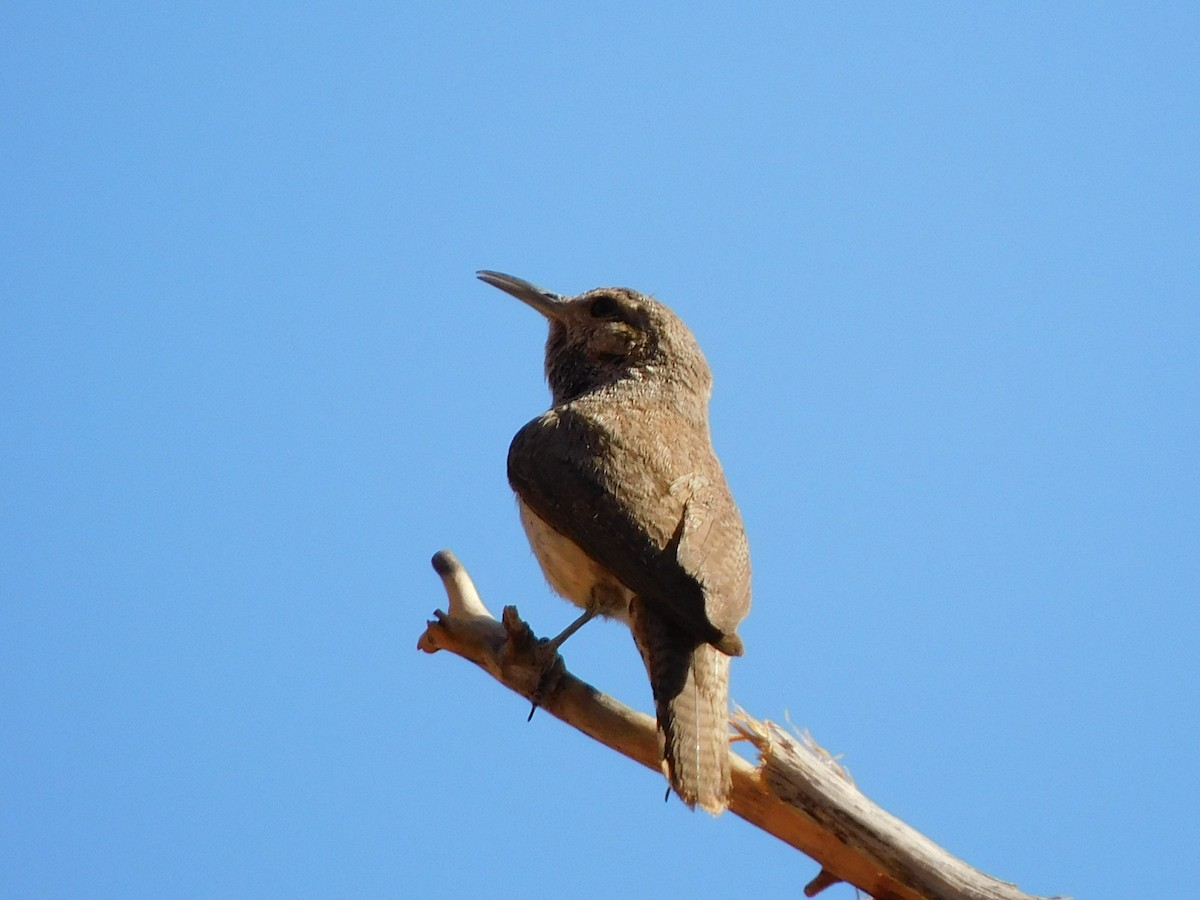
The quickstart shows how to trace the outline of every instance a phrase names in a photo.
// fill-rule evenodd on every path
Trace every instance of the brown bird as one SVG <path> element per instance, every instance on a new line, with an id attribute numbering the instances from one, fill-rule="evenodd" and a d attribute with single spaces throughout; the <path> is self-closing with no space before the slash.
<path id="1" fill-rule="evenodd" d="M 510 275 L 480 270 L 477 277 L 527 303 L 550 321 L 544 368 L 552 395 L 552 407 L 518 431 L 508 451 L 508 475 L 528 538 L 550 585 L 585 612 L 551 644 L 556 646 L 597 613 L 627 623 L 647 669 L 655 703 L 665 775 L 683 802 L 718 813 L 728 805 L 730 789 L 728 749 L 728 673 L 730 658 L 744 652 L 736 630 L 750 606 L 750 562 L 743 524 L 710 441 L 707 410 L 712 381 L 709 366 L 689 329 L 664 304 L 627 288 L 599 288 L 574 297 L 558 296 Z"/>

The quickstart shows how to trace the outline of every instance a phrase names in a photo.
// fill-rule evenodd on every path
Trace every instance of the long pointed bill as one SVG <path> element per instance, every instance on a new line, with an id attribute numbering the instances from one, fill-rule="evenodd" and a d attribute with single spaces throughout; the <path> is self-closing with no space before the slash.
<path id="1" fill-rule="evenodd" d="M 565 299 L 559 295 L 545 290 L 525 280 L 506 274 L 488 270 L 481 270 L 476 273 L 479 279 L 521 300 L 548 318 L 561 318 Z"/>

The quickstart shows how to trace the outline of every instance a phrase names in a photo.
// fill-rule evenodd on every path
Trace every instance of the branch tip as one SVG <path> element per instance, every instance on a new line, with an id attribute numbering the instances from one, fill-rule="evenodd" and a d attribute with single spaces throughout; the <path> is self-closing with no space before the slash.
<path id="1" fill-rule="evenodd" d="M 431 563 L 436 573 L 443 578 L 449 577 L 457 570 L 463 568 L 450 549 L 443 549 L 435 553 L 431 559 Z"/>
<path id="2" fill-rule="evenodd" d="M 834 884 L 841 882 L 842 880 L 825 869 L 823 867 L 816 876 L 805 887 L 803 892 L 806 897 L 813 897 Z"/>
<path id="3" fill-rule="evenodd" d="M 470 576 L 454 554 L 448 549 L 443 549 L 434 554 L 430 563 L 441 579 L 449 601 L 448 616 L 453 619 L 460 619 L 478 617 L 495 618 L 483 603 Z"/>

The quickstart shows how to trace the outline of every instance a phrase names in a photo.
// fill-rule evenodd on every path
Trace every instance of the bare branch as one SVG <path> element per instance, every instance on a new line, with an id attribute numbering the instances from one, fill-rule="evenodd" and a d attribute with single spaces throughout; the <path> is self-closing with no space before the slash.
<path id="1" fill-rule="evenodd" d="M 1042 900 L 974 869 L 866 798 L 831 756 L 809 738 L 797 739 L 770 721 L 757 721 L 739 710 L 734 719 L 735 730 L 758 750 L 758 765 L 730 753 L 734 781 L 730 811 L 815 859 L 822 869 L 804 890 L 810 897 L 838 881 L 846 881 L 879 900 Z M 655 719 L 629 708 L 567 672 L 557 652 L 550 656 L 514 607 L 506 607 L 498 622 L 482 603 L 467 572 L 449 551 L 440 551 L 432 560 L 448 595 L 450 613 L 437 611 L 419 640 L 418 648 L 429 653 L 444 649 L 477 664 L 505 686 L 531 700 L 536 695 L 541 708 L 603 744 L 656 771 L 661 771 Z"/>

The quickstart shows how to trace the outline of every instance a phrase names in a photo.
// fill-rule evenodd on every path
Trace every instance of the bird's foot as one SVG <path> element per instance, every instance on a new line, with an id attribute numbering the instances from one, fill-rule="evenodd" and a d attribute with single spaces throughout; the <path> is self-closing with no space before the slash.
<path id="1" fill-rule="evenodd" d="M 531 721 L 534 714 L 546 698 L 555 691 L 565 669 L 565 665 L 557 650 L 562 641 L 541 639 L 533 652 L 539 671 L 538 680 L 530 698 L 532 706 L 526 721 Z"/>
<path id="2" fill-rule="evenodd" d="M 531 721 L 534 714 L 541 704 L 543 699 L 555 689 L 565 667 L 558 650 L 564 642 L 597 614 L 597 609 L 589 607 L 574 621 L 555 637 L 551 639 L 539 639 L 534 650 L 534 656 L 540 672 L 538 682 L 530 698 L 532 706 L 526 721 Z"/>
<path id="3" fill-rule="evenodd" d="M 502 668 L 510 672 L 511 676 L 522 684 L 522 691 L 532 704 L 530 719 L 538 707 L 557 690 L 566 668 L 557 649 L 564 639 L 563 635 L 551 640 L 537 638 L 528 625 L 519 616 L 515 607 L 509 606 L 504 609 L 502 619 L 505 630 L 505 644 L 502 654 Z"/>

